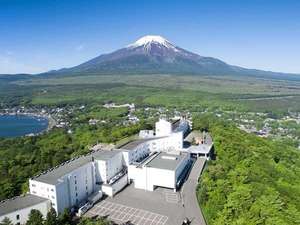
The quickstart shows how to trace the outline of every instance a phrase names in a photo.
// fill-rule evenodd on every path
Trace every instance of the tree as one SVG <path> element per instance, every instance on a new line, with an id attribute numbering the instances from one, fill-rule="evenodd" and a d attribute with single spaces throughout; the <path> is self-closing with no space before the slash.
<path id="1" fill-rule="evenodd" d="M 106 219 L 104 218 L 93 219 L 91 218 L 81 218 L 79 224 L 77 225 L 112 225 L 112 223 Z"/>
<path id="2" fill-rule="evenodd" d="M 51 207 L 50 211 L 47 213 L 46 222 L 45 220 L 45 225 L 57 225 L 58 221 L 57 219 L 57 215 L 55 209 Z"/>
<path id="3" fill-rule="evenodd" d="M 13 225 L 13 224 L 9 218 L 5 217 L 0 224 L 1 225 Z"/>
<path id="4" fill-rule="evenodd" d="M 203 212 L 208 223 L 216 225 L 233 224 L 241 224 L 254 225 L 258 224 L 273 225 L 299 224 L 300 218 L 299 208 L 300 196 L 294 193 L 300 193 L 299 178 L 300 154 L 298 150 L 284 143 L 258 137 L 252 134 L 248 134 L 240 130 L 231 124 L 227 124 L 222 121 L 208 121 L 211 135 L 214 139 L 214 145 L 216 152 L 216 159 L 209 162 L 200 179 L 200 183 L 197 189 L 197 195 Z M 203 119 L 198 119 L 196 116 L 194 127 L 201 127 Z"/>
<path id="5" fill-rule="evenodd" d="M 41 225 L 43 222 L 43 216 L 39 210 L 33 209 L 32 209 L 29 215 L 28 219 L 26 223 L 26 225 Z"/>
<path id="6" fill-rule="evenodd" d="M 67 225 L 71 224 L 72 219 L 71 217 L 68 209 L 65 209 L 63 213 L 59 215 L 58 222 L 58 224 L 63 225 Z"/>

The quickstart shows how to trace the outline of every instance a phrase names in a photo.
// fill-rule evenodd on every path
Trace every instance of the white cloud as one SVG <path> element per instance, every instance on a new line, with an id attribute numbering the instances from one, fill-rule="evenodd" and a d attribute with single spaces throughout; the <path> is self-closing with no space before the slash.
<path id="1" fill-rule="evenodd" d="M 85 49 L 85 45 L 83 44 L 79 44 L 79 45 L 75 47 L 76 52 L 77 51 L 81 51 Z"/>

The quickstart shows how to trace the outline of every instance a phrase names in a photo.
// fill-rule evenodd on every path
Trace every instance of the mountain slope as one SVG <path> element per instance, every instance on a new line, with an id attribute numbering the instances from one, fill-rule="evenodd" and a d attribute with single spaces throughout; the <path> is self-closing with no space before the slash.
<path id="1" fill-rule="evenodd" d="M 211 75 L 241 75 L 274 76 L 281 76 L 285 74 L 256 70 L 246 69 L 239 67 L 230 65 L 218 59 L 210 57 L 204 57 L 188 51 L 177 46 L 160 36 L 146 36 L 141 38 L 134 43 L 112 53 L 101 55 L 84 63 L 74 67 L 52 72 L 49 73 L 70 74 L 80 74 L 89 73 L 101 74 L 110 73 L 159 74 L 163 73 L 172 74 L 188 74 Z"/>

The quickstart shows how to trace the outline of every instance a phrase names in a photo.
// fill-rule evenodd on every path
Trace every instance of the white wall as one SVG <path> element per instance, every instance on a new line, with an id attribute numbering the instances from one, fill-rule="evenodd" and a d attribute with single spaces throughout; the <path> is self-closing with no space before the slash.
<path id="1" fill-rule="evenodd" d="M 142 189 L 146 190 L 147 188 L 147 172 L 145 167 L 137 167 L 133 165 L 130 165 L 128 168 L 128 179 L 133 181 L 134 183 L 135 188 Z"/>
<path id="2" fill-rule="evenodd" d="M 128 184 L 128 177 L 126 173 L 125 175 L 113 184 L 111 185 L 102 185 L 102 192 L 111 197 L 112 197 L 121 190 Z"/>
<path id="3" fill-rule="evenodd" d="M 132 160 L 131 156 L 130 151 L 125 150 L 125 151 L 122 152 L 123 156 L 123 161 L 125 166 L 126 165 L 128 168 L 129 164 L 133 163 L 132 162 Z"/>
<path id="4" fill-rule="evenodd" d="M 152 130 L 140 130 L 139 135 L 140 138 L 150 138 L 154 137 L 154 131 Z"/>
<path id="5" fill-rule="evenodd" d="M 57 211 L 57 197 L 56 186 L 54 185 L 49 184 L 45 183 L 30 179 L 29 181 L 29 185 L 30 193 L 37 196 L 49 199 L 54 209 Z"/>
<path id="6" fill-rule="evenodd" d="M 90 162 L 79 168 L 73 171 L 64 177 L 65 182 L 68 184 L 69 200 L 69 206 L 67 207 L 72 207 L 76 205 L 78 206 L 81 203 L 87 200 L 88 196 L 93 193 L 95 184 L 94 166 L 93 162 Z"/>
<path id="7" fill-rule="evenodd" d="M 62 213 L 66 207 L 67 208 L 68 208 L 72 206 L 70 200 L 71 202 L 71 198 L 69 192 L 69 187 L 67 179 L 65 179 L 64 182 L 60 182 L 60 183 L 56 185 L 56 199 L 55 204 L 52 203 L 53 208 L 55 209 L 57 213 Z"/>
<path id="8" fill-rule="evenodd" d="M 177 133 L 173 133 L 166 137 L 161 137 L 163 138 L 156 139 L 149 141 L 150 149 L 150 151 L 158 151 L 169 152 L 181 150 L 183 147 L 183 133 L 181 132 L 175 132 Z"/>
<path id="9" fill-rule="evenodd" d="M 100 181 L 101 181 L 105 184 L 107 184 L 111 178 L 115 176 L 116 174 L 122 170 L 123 166 L 123 156 L 122 152 L 119 152 L 119 153 L 115 155 L 111 158 L 107 160 L 96 160 L 96 164 L 97 164 L 96 168 L 97 172 L 96 173 L 100 175 Z"/>
<path id="10" fill-rule="evenodd" d="M 52 185 L 38 181 L 34 180 L 29 181 L 31 194 L 46 198 L 51 200 L 53 208 L 59 213 L 63 212 L 64 208 L 70 208 L 86 200 L 88 196 L 94 192 L 95 188 L 95 175 L 94 162 L 90 162 L 75 170 L 59 179 L 56 185 Z"/>
<path id="11" fill-rule="evenodd" d="M 97 173 L 96 180 L 98 182 L 102 182 L 107 183 L 107 168 L 106 161 L 104 161 L 96 160 L 96 175 Z"/>
<path id="12" fill-rule="evenodd" d="M 155 123 L 155 135 L 159 137 L 160 136 L 166 136 L 172 133 L 172 124 L 169 122 L 163 119 L 160 119 L 159 121 Z"/>
<path id="13" fill-rule="evenodd" d="M 175 175 L 174 171 L 148 167 L 138 167 L 131 165 L 128 169 L 128 179 L 133 180 L 135 188 L 142 189 L 150 191 L 153 191 L 155 186 L 160 186 L 170 188 L 174 188 L 175 186 Z"/>
<path id="14" fill-rule="evenodd" d="M 39 210 L 42 214 L 44 218 L 46 218 L 47 212 L 50 210 L 51 206 L 50 201 L 46 201 L 41 203 L 22 209 L 18 210 L 8 214 L 1 216 L 0 217 L 0 223 L 6 217 L 10 219 L 14 225 L 15 224 L 19 223 L 21 224 L 25 224 L 32 209 L 34 209 Z M 19 215 L 19 220 L 17 220 L 17 215 Z"/>
<path id="15" fill-rule="evenodd" d="M 155 168 L 148 167 L 147 170 L 147 190 L 153 191 L 156 185 L 157 186 L 169 188 L 175 189 L 175 172 L 171 170 L 167 170 L 163 169 Z"/>

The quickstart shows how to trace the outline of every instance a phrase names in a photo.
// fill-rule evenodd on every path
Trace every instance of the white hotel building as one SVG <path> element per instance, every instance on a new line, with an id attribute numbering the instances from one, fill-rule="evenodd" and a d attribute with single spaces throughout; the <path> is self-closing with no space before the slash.
<path id="1" fill-rule="evenodd" d="M 141 134 L 148 134 L 146 138 L 141 138 L 135 141 L 129 143 L 116 150 L 106 151 L 105 150 L 92 152 L 87 155 L 75 158 L 32 178 L 29 180 L 30 192 L 27 196 L 30 196 L 32 203 L 20 204 L 22 197 L 17 198 L 13 201 L 8 200 L 0 203 L 0 222 L 7 216 L 16 224 L 26 222 L 27 216 L 31 209 L 36 208 L 41 210 L 44 216 L 51 205 L 59 214 L 66 208 L 75 208 L 80 206 L 86 202 L 89 196 L 100 191 L 111 197 L 121 190 L 129 183 L 133 183 L 136 188 L 152 191 L 157 187 L 172 188 L 175 192 L 183 180 L 183 179 L 190 165 L 190 153 L 182 151 L 183 147 L 183 137 L 189 129 L 188 123 L 184 120 L 172 124 L 164 120 L 156 122 L 155 135 L 153 131 L 142 131 Z"/>
<path id="2" fill-rule="evenodd" d="M 76 158 L 46 172 L 30 179 L 29 181 L 30 189 L 30 194 L 49 199 L 51 202 L 53 208 L 59 213 L 63 211 L 64 209 L 79 205 L 87 199 L 93 193 L 100 190 L 102 186 L 108 184 L 113 177 L 124 169 L 122 159 L 122 152 L 117 150 L 112 151 L 98 151 L 88 155 Z"/>

